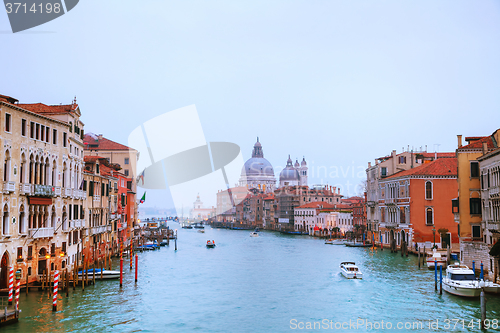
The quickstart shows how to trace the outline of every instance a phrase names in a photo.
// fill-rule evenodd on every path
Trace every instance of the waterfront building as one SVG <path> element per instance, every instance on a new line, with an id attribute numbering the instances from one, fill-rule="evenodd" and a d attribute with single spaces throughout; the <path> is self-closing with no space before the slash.
<path id="1" fill-rule="evenodd" d="M 113 183 L 116 183 L 117 179 L 113 174 L 120 167 L 116 165 L 112 168 L 106 158 L 95 156 L 84 156 L 85 163 L 84 174 L 83 190 L 88 193 L 84 208 L 86 209 L 81 215 L 86 217 L 87 222 L 86 227 L 86 234 L 84 240 L 84 253 L 87 259 L 92 260 L 96 258 L 101 258 L 109 253 L 108 251 L 116 252 L 117 246 L 117 235 L 116 214 L 111 215 L 116 211 L 117 198 L 116 194 L 112 189 Z"/>
<path id="2" fill-rule="evenodd" d="M 79 260 L 82 248 L 81 239 L 84 234 L 85 221 L 81 216 L 85 194 L 80 186 L 83 180 L 82 172 L 83 164 L 83 124 L 80 120 L 81 112 L 76 100 L 67 105 L 21 104 L 16 98 L 0 95 L 0 139 L 3 147 L 0 152 L 3 162 L 0 166 L 3 177 L 1 199 L 2 218 L 0 240 L 0 288 L 6 288 L 8 266 L 21 271 L 21 280 L 24 285 L 27 277 L 30 282 L 37 280 L 44 272 L 67 268 Z"/>
<path id="3" fill-rule="evenodd" d="M 481 194 L 482 204 L 482 219 L 483 239 L 488 248 L 489 260 L 490 267 L 494 275 L 492 279 L 498 281 L 500 264 L 500 260 L 498 256 L 499 251 L 498 248 L 500 244 L 498 241 L 500 237 L 500 148 L 498 147 L 488 153 L 486 144 L 483 142 L 483 155 L 478 158 L 480 171 Z M 497 249 L 491 254 L 492 246 L 496 244 Z"/>
<path id="4" fill-rule="evenodd" d="M 382 245 L 396 249 L 404 243 L 416 249 L 425 247 L 429 250 L 435 244 L 437 248 L 446 248 L 454 244 L 458 247 L 459 242 L 457 229 L 452 211 L 451 200 L 457 196 L 457 158 L 439 158 L 431 162 L 423 164 L 418 167 L 396 173 L 379 181 L 379 189 L 380 195 L 378 203 L 380 209 L 379 236 Z"/>
<path id="5" fill-rule="evenodd" d="M 195 202 L 193 203 L 193 207 L 190 212 L 190 218 L 196 221 L 200 221 L 207 220 L 213 216 L 214 212 L 214 208 L 205 208 L 200 198 L 200 195 L 198 194 Z"/>
<path id="6" fill-rule="evenodd" d="M 234 222 L 236 214 L 236 205 L 242 202 L 250 193 L 246 186 L 239 186 L 219 191 L 216 196 L 217 205 L 216 208 L 216 222 Z"/>
<path id="7" fill-rule="evenodd" d="M 366 170 L 367 178 L 366 190 L 367 194 L 366 211 L 367 228 L 368 232 L 367 235 L 369 239 L 374 239 L 376 244 L 380 244 L 379 232 L 380 214 L 381 211 L 378 203 L 380 198 L 380 190 L 379 181 L 396 173 L 405 170 L 411 169 L 439 158 L 454 157 L 455 153 L 430 153 L 425 150 L 421 150 L 416 151 L 412 150 L 408 149 L 398 154 L 393 150 L 391 155 L 375 159 L 375 163 L 373 166 L 370 161 Z"/>
<path id="8" fill-rule="evenodd" d="M 490 247 L 487 243 L 488 234 L 484 229 L 489 229 L 489 225 L 482 225 L 483 219 L 482 215 L 484 202 L 481 197 L 481 180 L 480 163 L 479 158 L 498 148 L 498 143 L 500 139 L 500 130 L 496 130 L 492 135 L 479 137 L 466 137 L 467 145 L 462 146 L 462 136 L 458 134 L 458 147 L 456 151 L 458 162 L 458 198 L 453 201 L 455 220 L 459 225 L 460 247 L 460 259 L 467 265 L 471 266 L 472 260 L 483 261 L 485 271 L 487 275 L 492 274 L 493 267 L 493 263 L 490 259 L 489 253 Z M 485 167 L 486 172 L 489 167 Z M 492 226 L 491 230 L 495 230 Z"/>
<path id="9" fill-rule="evenodd" d="M 286 166 L 280 173 L 279 180 L 279 187 L 294 186 L 308 186 L 308 174 L 307 176 L 308 169 L 307 164 L 304 157 L 300 165 L 297 159 L 294 165 L 292 161 L 289 154 Z"/>
<path id="10" fill-rule="evenodd" d="M 266 193 L 274 191 L 276 187 L 276 181 L 273 168 L 270 162 L 266 159 L 264 157 L 262 146 L 257 137 L 257 141 L 254 146 L 252 153 L 252 157 L 246 161 L 242 169 L 239 186 L 248 188 L 249 189 L 256 189 Z"/>
<path id="11" fill-rule="evenodd" d="M 120 216 L 120 223 L 118 221 L 119 241 L 123 242 L 124 246 L 128 246 L 133 232 L 134 225 L 136 225 L 138 216 L 138 204 L 136 196 L 137 190 L 137 179 L 141 178 L 137 173 L 136 166 L 138 158 L 138 151 L 129 147 L 106 138 L 101 134 L 97 135 L 92 133 L 87 133 L 84 137 L 85 151 L 85 156 L 99 156 L 107 159 L 110 164 L 119 166 L 121 173 L 118 174 L 118 213 Z"/>
<path id="12" fill-rule="evenodd" d="M 324 236 L 331 235 L 335 232 L 334 228 L 338 227 L 341 235 L 344 235 L 349 232 L 353 232 L 353 223 L 352 208 L 346 204 L 331 204 L 323 202 L 312 202 L 299 206 L 294 209 L 294 219 L 295 231 L 307 232 L 309 235 Z"/>

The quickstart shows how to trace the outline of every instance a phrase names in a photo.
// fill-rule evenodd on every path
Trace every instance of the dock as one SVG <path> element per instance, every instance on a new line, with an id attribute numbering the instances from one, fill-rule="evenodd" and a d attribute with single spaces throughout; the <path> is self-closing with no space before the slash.
<path id="1" fill-rule="evenodd" d="M 11 324 L 18 322 L 20 310 L 16 310 L 14 306 L 15 305 L 8 305 L 8 297 L 0 297 L 0 304 L 2 311 L 1 309 L 0 318 L 0 326 Z"/>

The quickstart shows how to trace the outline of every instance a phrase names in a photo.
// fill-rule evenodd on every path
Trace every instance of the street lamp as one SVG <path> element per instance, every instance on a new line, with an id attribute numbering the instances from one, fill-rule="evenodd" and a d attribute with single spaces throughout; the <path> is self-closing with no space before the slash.
<path id="1" fill-rule="evenodd" d="M 434 226 L 432 230 L 434 239 L 433 243 L 434 243 L 433 249 L 435 249 L 436 248 L 435 237 L 436 230 Z"/>

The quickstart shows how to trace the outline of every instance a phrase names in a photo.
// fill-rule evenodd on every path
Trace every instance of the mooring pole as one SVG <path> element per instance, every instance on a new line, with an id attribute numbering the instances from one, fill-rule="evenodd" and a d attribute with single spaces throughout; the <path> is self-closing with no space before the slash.
<path id="1" fill-rule="evenodd" d="M 435 291 L 437 291 L 437 261 L 435 258 Z"/>

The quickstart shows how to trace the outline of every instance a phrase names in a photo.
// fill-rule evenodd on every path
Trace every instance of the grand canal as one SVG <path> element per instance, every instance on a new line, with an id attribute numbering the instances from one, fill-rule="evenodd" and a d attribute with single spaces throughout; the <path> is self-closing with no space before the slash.
<path id="1" fill-rule="evenodd" d="M 446 294 L 440 295 L 434 291 L 434 273 L 423 268 L 419 271 L 416 256 L 405 257 L 385 251 L 325 245 L 324 241 L 306 236 L 288 236 L 270 232 L 261 232 L 259 237 L 249 237 L 249 231 L 242 231 L 207 228 L 205 234 L 192 230 L 179 229 L 178 251 L 174 251 L 173 243 L 159 250 L 139 254 L 139 282 L 135 286 L 133 274 L 129 269 L 129 260 L 125 259 L 125 281 L 121 291 L 118 281 L 97 281 L 95 286 L 70 291 L 69 297 L 60 294 L 57 313 L 52 311 L 49 293 L 34 291 L 20 297 L 21 318 L 19 323 L 1 329 L 5 332 L 55 332 L 78 331 L 101 332 L 276 332 L 307 331 L 307 323 L 329 322 L 328 328 L 335 330 L 335 324 L 350 321 L 361 325 L 357 331 L 383 331 L 375 325 L 390 323 L 395 330 L 397 323 L 422 323 L 424 329 L 403 329 L 399 331 L 436 331 L 428 328 L 430 319 L 435 324 L 438 319 L 438 331 L 478 331 L 479 300 L 464 299 Z M 356 262 L 364 274 L 364 280 L 346 280 L 339 273 L 339 263 L 347 260 Z M 500 319 L 500 296 L 489 295 L 487 318 Z M 215 249 L 206 249 L 206 239 L 214 239 L 218 245 Z M 114 259 L 114 268 L 118 269 L 118 260 Z M 472 319 L 475 326 L 467 327 Z M 371 330 L 367 322 L 376 326 Z M 448 318 L 451 328 L 445 326 Z M 171 228 L 178 228 L 178 224 L 172 224 Z M 454 319 L 460 320 L 455 327 Z"/>

